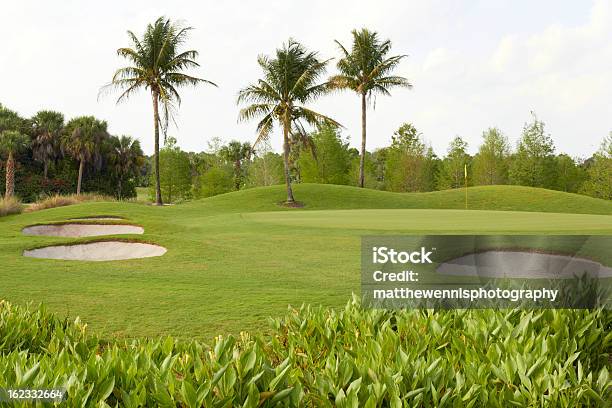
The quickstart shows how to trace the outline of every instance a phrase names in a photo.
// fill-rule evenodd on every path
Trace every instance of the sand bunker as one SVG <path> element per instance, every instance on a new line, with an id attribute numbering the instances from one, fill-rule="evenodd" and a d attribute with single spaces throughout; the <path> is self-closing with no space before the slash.
<path id="1" fill-rule="evenodd" d="M 143 234 L 145 230 L 141 227 L 132 225 L 108 224 L 75 224 L 54 224 L 30 226 L 23 229 L 22 232 L 26 235 L 49 236 L 74 237 L 87 237 L 108 235 L 131 234 Z"/>
<path id="2" fill-rule="evenodd" d="M 62 246 L 52 246 L 24 251 L 23 255 L 27 257 L 50 259 L 93 261 L 103 261 L 122 260 L 162 256 L 167 252 L 166 248 L 156 245 L 144 243 L 113 241 L 106 242 L 95 242 L 83 244 Z"/>
<path id="3" fill-rule="evenodd" d="M 528 252 L 510 251 L 488 251 L 480 253 L 471 254 L 450 260 L 439 265 L 437 269 L 437 273 L 449 275 L 474 276 L 504 278 L 572 278 L 576 275 L 581 276 L 585 273 L 592 277 L 612 277 L 612 268 L 604 266 L 599 263 L 586 259 L 576 257 Z"/>

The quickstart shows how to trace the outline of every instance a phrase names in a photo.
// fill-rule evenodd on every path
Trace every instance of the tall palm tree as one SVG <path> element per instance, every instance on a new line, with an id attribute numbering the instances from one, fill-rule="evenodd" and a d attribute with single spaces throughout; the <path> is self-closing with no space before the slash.
<path id="1" fill-rule="evenodd" d="M 71 119 L 67 124 L 61 142 L 62 150 L 79 162 L 77 189 L 76 194 L 80 195 L 81 191 L 83 172 L 86 163 L 93 160 L 97 154 L 97 151 L 101 144 L 101 140 L 107 135 L 107 122 L 98 120 L 92 116 L 83 116 Z"/>
<path id="2" fill-rule="evenodd" d="M 162 205 L 159 166 L 159 133 L 160 125 L 165 132 L 175 106 L 181 104 L 181 98 L 177 89 L 187 85 L 195 86 L 200 83 L 206 83 L 216 86 L 213 82 L 185 74 L 183 70 L 200 66 L 195 60 L 199 53 L 194 50 L 182 51 L 181 47 L 186 40 L 191 27 L 183 27 L 164 17 L 160 17 L 152 24 L 148 25 L 141 40 L 131 31 L 127 32 L 132 44 L 132 48 L 121 48 L 117 50 L 118 55 L 127 59 L 132 65 L 118 69 L 113 76 L 111 83 L 103 88 L 115 88 L 121 90 L 117 103 L 126 99 L 133 93 L 142 88 L 150 91 L 152 97 L 154 126 L 154 154 L 156 193 L 156 205 Z M 160 119 L 159 106 L 161 102 L 162 108 L 162 115 Z"/>
<path id="3" fill-rule="evenodd" d="M 228 145 L 222 147 L 219 152 L 220 156 L 227 161 L 232 163 L 234 167 L 234 177 L 236 190 L 240 189 L 242 174 L 242 163 L 250 157 L 252 149 L 250 143 L 244 143 L 234 140 L 228 143 Z"/>
<path id="4" fill-rule="evenodd" d="M 4 130 L 0 135 L 0 152 L 7 154 L 6 169 L 6 182 L 5 197 L 10 197 L 14 195 L 15 165 L 15 155 L 20 151 L 26 148 L 30 141 L 28 136 L 15 130 Z"/>
<path id="5" fill-rule="evenodd" d="M 116 137 L 112 136 L 110 142 L 110 162 L 117 177 L 118 196 L 119 200 L 123 198 L 123 180 L 137 176 L 145 160 L 140 144 L 139 140 L 126 136 Z"/>
<path id="6" fill-rule="evenodd" d="M 32 146 L 34 159 L 42 163 L 44 167 L 44 179 L 47 180 L 49 163 L 56 158 L 58 152 L 59 142 L 59 138 L 64 125 L 64 118 L 63 114 L 59 112 L 42 110 L 38 112 L 31 120 L 33 126 L 34 138 L 32 142 Z"/>
<path id="7" fill-rule="evenodd" d="M 339 41 L 335 41 L 343 54 L 336 66 L 341 73 L 330 78 L 330 86 L 335 89 L 348 89 L 357 93 L 361 98 L 362 122 L 362 135 L 359 182 L 360 187 L 364 187 L 364 175 L 366 144 L 366 114 L 368 101 L 373 94 L 390 95 L 389 88 L 396 86 L 409 88 L 413 87 L 405 77 L 391 75 L 393 70 L 397 67 L 401 60 L 406 55 L 387 56 L 391 49 L 391 44 L 390 40 L 381 41 L 376 33 L 365 28 L 352 31 L 353 41 L 350 53 Z"/>
<path id="8" fill-rule="evenodd" d="M 276 50 L 275 59 L 264 56 L 258 57 L 258 63 L 263 71 L 263 78 L 241 90 L 238 97 L 238 103 L 251 103 L 246 107 L 240 110 L 239 120 L 249 120 L 255 118 L 261 118 L 257 126 L 258 135 L 254 147 L 260 142 L 268 139 L 276 121 L 283 131 L 283 156 L 288 205 L 295 202 L 291 185 L 289 161 L 290 147 L 290 138 L 293 131 L 299 132 L 303 131 L 302 120 L 308 124 L 318 126 L 326 123 L 339 126 L 337 122 L 326 116 L 309 109 L 305 105 L 328 91 L 329 87 L 327 82 L 319 83 L 319 79 L 325 72 L 328 60 L 320 61 L 316 52 L 309 52 L 303 45 L 291 39 L 281 48 Z"/>

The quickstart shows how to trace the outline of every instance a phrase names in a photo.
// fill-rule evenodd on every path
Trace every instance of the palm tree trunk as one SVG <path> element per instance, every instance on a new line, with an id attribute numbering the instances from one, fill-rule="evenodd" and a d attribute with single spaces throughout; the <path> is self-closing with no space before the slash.
<path id="1" fill-rule="evenodd" d="M 283 156 L 285 177 L 287 193 L 287 202 L 292 204 L 295 200 L 294 199 L 291 183 L 290 177 L 289 158 L 289 127 L 290 125 L 286 119 L 283 125 L 283 135 L 284 139 L 283 148 Z"/>
<path id="2" fill-rule="evenodd" d="M 362 93 L 361 97 L 362 101 L 361 100 L 362 110 L 362 132 L 361 153 L 360 157 L 359 180 L 359 187 L 364 188 L 364 182 L 365 174 L 364 176 L 365 166 L 366 142 L 366 107 L 367 109 L 366 100 L 366 94 Z"/>
<path id="3" fill-rule="evenodd" d="M 82 157 L 80 160 L 78 175 L 77 192 L 75 193 L 79 196 L 81 192 L 82 178 L 84 165 L 84 161 Z"/>
<path id="4" fill-rule="evenodd" d="M 14 183 L 15 163 L 13 154 L 10 150 L 9 152 L 6 164 L 6 186 L 5 197 L 12 197 L 14 194 Z"/>
<path id="5" fill-rule="evenodd" d="M 46 160 L 45 159 L 43 163 L 44 169 L 44 180 L 47 181 L 48 177 L 48 161 Z"/>
<path id="6" fill-rule="evenodd" d="M 158 95 L 157 91 L 152 91 L 153 102 L 154 124 L 154 161 L 155 173 L 156 195 L 156 205 L 161 206 L 163 205 L 162 197 L 161 193 L 160 176 L 159 153 L 159 122 L 158 99 Z"/>

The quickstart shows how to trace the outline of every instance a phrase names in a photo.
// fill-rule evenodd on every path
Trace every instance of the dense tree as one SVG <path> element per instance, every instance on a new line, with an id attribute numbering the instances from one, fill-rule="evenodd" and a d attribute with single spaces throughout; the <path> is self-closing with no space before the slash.
<path id="1" fill-rule="evenodd" d="M 490 128 L 482 133 L 483 141 L 479 148 L 478 152 L 473 159 L 472 178 L 474 185 L 493 185 L 506 184 L 508 176 L 508 161 L 510 153 L 509 144 L 505 135 L 497 128 Z"/>
<path id="2" fill-rule="evenodd" d="M 118 69 L 113 76 L 112 80 L 108 87 L 122 89 L 118 102 L 128 98 L 134 92 L 142 88 L 150 91 L 152 97 L 154 126 L 154 150 L 156 205 L 162 205 L 162 197 L 160 184 L 159 153 L 159 137 L 160 123 L 165 131 L 175 105 L 180 105 L 181 99 L 178 89 L 187 85 L 195 85 L 202 83 L 215 84 L 209 81 L 186 74 L 181 71 L 200 66 L 195 60 L 198 56 L 198 52 L 194 50 L 182 50 L 181 46 L 186 42 L 191 27 L 183 27 L 161 16 L 152 24 L 148 25 L 142 38 L 138 38 L 132 31 L 128 31 L 128 35 L 132 43 L 132 48 L 121 48 L 117 50 L 118 55 L 127 59 L 132 65 Z M 160 102 L 162 106 L 162 114 L 160 117 L 159 108 Z"/>
<path id="3" fill-rule="evenodd" d="M 555 157 L 555 182 L 554 189 L 567 192 L 577 192 L 584 180 L 585 173 L 582 167 L 578 165 L 573 158 L 566 154 L 560 154 Z"/>
<path id="4" fill-rule="evenodd" d="M 199 189 L 199 197 L 208 197 L 229 192 L 233 190 L 235 186 L 234 183 L 234 178 L 232 166 L 223 164 L 217 164 L 208 169 L 200 178 L 201 185 Z"/>
<path id="5" fill-rule="evenodd" d="M 33 156 L 35 160 L 43 164 L 43 176 L 46 181 L 48 177 L 48 168 L 51 161 L 55 160 L 59 152 L 60 142 L 60 138 L 64 125 L 64 115 L 59 112 L 47 110 L 43 110 L 36 113 L 31 120 L 33 128 L 33 137 L 32 144 Z"/>
<path id="6" fill-rule="evenodd" d="M 610 134 L 604 139 L 598 152 L 594 154 L 588 166 L 586 180 L 581 190 L 584 193 L 594 197 L 612 200 L 612 131 Z"/>
<path id="7" fill-rule="evenodd" d="M 302 121 L 315 126 L 320 126 L 326 123 L 338 125 L 333 119 L 307 108 L 305 105 L 323 94 L 329 89 L 327 83 L 318 83 L 319 79 L 325 72 L 327 61 L 319 61 L 316 52 L 310 52 L 298 42 L 290 39 L 283 47 L 277 50 L 274 58 L 259 56 L 258 62 L 264 74 L 263 78 L 241 90 L 238 99 L 239 104 L 243 103 L 251 104 L 240 110 L 239 120 L 250 120 L 254 118 L 262 118 L 257 126 L 258 136 L 254 146 L 268 138 L 272 131 L 275 122 L 279 124 L 283 134 L 283 155 L 286 187 L 287 193 L 287 203 L 294 203 L 294 199 L 291 183 L 289 160 L 290 150 L 290 135 L 292 131 L 303 133 Z"/>
<path id="8" fill-rule="evenodd" d="M 392 137 L 392 143 L 387 152 L 387 158 L 385 172 L 385 186 L 388 190 L 402 192 L 406 192 L 425 191 L 429 190 L 432 183 L 433 174 L 429 171 L 432 167 L 433 153 L 431 149 L 428 149 L 422 139 L 422 136 L 413 125 L 409 123 L 405 123 L 396 131 Z"/>
<path id="9" fill-rule="evenodd" d="M 312 134 L 312 139 L 315 147 L 313 151 L 308 151 L 301 155 L 299 161 L 300 161 L 301 181 L 309 183 L 340 184 L 348 184 L 351 165 L 351 156 L 348 141 L 341 138 L 337 128 L 330 126 L 324 126 Z"/>
<path id="10" fill-rule="evenodd" d="M 544 128 L 545 124 L 537 119 L 536 115 L 532 112 L 533 122 L 525 124 L 521 138 L 518 143 L 517 150 L 511 159 L 509 171 L 509 179 L 512 184 L 535 187 L 550 188 L 554 186 L 555 169 L 554 152 L 554 144 L 549 135 L 545 134 Z"/>
<path id="11" fill-rule="evenodd" d="M 112 136 L 109 141 L 110 153 L 110 163 L 114 171 L 117 182 L 117 196 L 120 200 L 124 198 L 124 186 L 129 179 L 137 177 L 144 163 L 144 156 L 139 141 L 127 136 L 116 137 Z"/>
<path id="12" fill-rule="evenodd" d="M 446 157 L 441 162 L 437 180 L 437 185 L 439 189 L 451 189 L 461 187 L 465 185 L 465 166 L 469 167 L 470 157 L 467 152 L 468 144 L 461 137 L 457 136 L 450 143 Z"/>
<path id="13" fill-rule="evenodd" d="M 0 153 L 6 154 L 7 158 L 6 163 L 6 178 L 5 197 L 11 197 L 14 195 L 15 179 L 15 157 L 18 152 L 26 148 L 30 141 L 28 136 L 16 130 L 5 130 L 0 133 Z"/>
<path id="14" fill-rule="evenodd" d="M 401 60 L 406 55 L 386 56 L 391 50 L 391 40 L 380 41 L 377 32 L 364 29 L 352 31 L 353 40 L 350 52 L 339 41 L 335 41 L 342 52 L 342 57 L 336 65 L 341 74 L 333 76 L 330 80 L 330 87 L 338 89 L 348 89 L 357 93 L 361 97 L 362 130 L 361 150 L 359 172 L 359 186 L 364 188 L 366 145 L 366 125 L 367 103 L 372 95 L 390 95 L 389 89 L 396 86 L 412 88 L 412 86 L 405 77 L 392 75 L 393 70 L 397 67 Z"/>
<path id="15" fill-rule="evenodd" d="M 191 169 L 189 155 L 180 149 L 176 144 L 176 139 L 172 137 L 167 137 L 164 147 L 160 151 L 160 183 L 163 202 L 172 203 L 178 200 L 184 200 L 191 198 L 192 180 Z M 156 184 L 156 180 L 151 180 L 151 198 L 156 198 L 157 194 Z"/>
<path id="16" fill-rule="evenodd" d="M 252 148 L 249 143 L 244 143 L 234 140 L 219 149 L 219 154 L 223 159 L 232 164 L 234 173 L 234 186 L 236 190 L 239 190 L 244 181 L 245 176 L 243 169 L 245 162 L 249 160 L 251 154 Z"/>
<path id="17" fill-rule="evenodd" d="M 282 183 L 284 176 L 282 156 L 274 152 L 269 142 L 262 142 L 253 152 L 254 154 L 247 170 L 247 179 L 246 183 L 248 187 L 267 186 L 274 185 Z"/>
<path id="18" fill-rule="evenodd" d="M 76 194 L 79 195 L 81 191 L 84 167 L 87 163 L 93 161 L 97 155 L 103 138 L 108 137 L 107 128 L 107 122 L 99 120 L 92 116 L 82 116 L 71 119 L 67 124 L 62 135 L 61 145 L 62 150 L 79 162 Z"/>

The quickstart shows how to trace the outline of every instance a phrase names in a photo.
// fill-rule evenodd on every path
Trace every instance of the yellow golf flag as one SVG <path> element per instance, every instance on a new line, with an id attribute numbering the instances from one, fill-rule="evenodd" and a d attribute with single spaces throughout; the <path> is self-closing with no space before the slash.
<path id="1" fill-rule="evenodd" d="M 464 167 L 464 176 L 466 180 L 467 178 L 467 164 L 465 164 Z"/>

